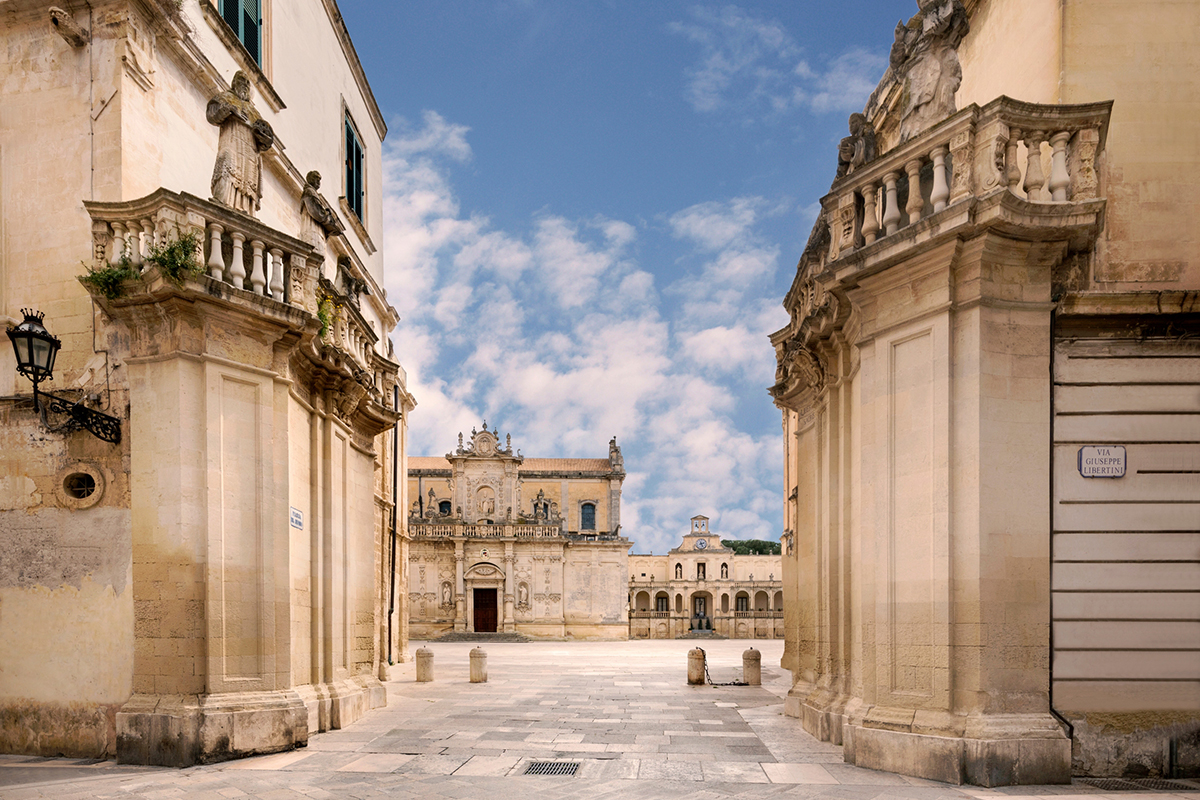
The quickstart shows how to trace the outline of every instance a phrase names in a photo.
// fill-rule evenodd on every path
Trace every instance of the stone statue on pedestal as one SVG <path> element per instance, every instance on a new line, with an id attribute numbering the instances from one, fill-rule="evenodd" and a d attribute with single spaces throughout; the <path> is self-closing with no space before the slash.
<path id="1" fill-rule="evenodd" d="M 207 122 L 220 128 L 217 156 L 211 182 L 212 200 L 249 215 L 259 209 L 261 197 L 261 154 L 274 145 L 274 130 L 259 114 L 250 101 L 250 82 L 242 72 L 238 70 L 231 81 L 232 90 L 220 93 L 209 101 L 206 111 Z"/>

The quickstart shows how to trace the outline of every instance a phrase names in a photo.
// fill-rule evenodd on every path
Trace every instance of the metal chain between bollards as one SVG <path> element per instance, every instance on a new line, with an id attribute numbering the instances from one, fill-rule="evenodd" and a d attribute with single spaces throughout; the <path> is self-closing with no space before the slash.
<path id="1" fill-rule="evenodd" d="M 704 655 L 704 669 L 706 682 L 712 686 L 748 686 L 749 684 L 744 680 L 738 681 L 738 680 L 722 683 L 717 683 L 712 680 L 709 672 L 707 656 L 706 652 L 701 648 L 697 647 Z"/>

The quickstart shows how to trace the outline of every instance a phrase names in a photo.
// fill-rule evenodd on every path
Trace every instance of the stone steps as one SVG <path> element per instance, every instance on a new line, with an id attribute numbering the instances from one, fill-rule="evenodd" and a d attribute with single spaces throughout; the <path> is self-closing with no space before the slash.
<path id="1" fill-rule="evenodd" d="M 535 641 L 533 639 L 518 633 L 507 633 L 503 632 L 489 633 L 457 631 L 445 634 L 429 641 L 438 642 L 514 642 L 519 643 Z"/>

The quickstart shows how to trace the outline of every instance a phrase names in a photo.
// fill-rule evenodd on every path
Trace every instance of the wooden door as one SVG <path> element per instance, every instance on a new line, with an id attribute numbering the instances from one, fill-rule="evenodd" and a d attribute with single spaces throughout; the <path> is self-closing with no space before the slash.
<path id="1" fill-rule="evenodd" d="M 497 590 L 493 588 L 487 589 L 475 588 L 473 592 L 474 618 L 474 632 L 497 632 Z"/>

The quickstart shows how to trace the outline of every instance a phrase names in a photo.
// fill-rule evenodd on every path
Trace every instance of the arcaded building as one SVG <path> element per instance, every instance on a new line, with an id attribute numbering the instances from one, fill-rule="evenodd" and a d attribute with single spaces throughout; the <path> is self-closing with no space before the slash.
<path id="1" fill-rule="evenodd" d="M 1064 782 L 1075 776 L 1179 776 L 1200 770 L 1200 561 L 1200 440 L 1196 427 L 1200 373 L 1200 216 L 1200 79 L 1196 59 L 1197 3 L 1058 0 L 922 0 L 919 14 L 897 27 L 888 70 L 836 153 L 827 154 L 833 182 L 784 302 L 791 322 L 771 337 L 779 364 L 772 396 L 783 413 L 785 656 L 794 683 L 785 707 L 812 735 L 841 745 L 847 762 L 934 779 L 988 785 Z"/>
<path id="2" fill-rule="evenodd" d="M 629 555 L 629 598 L 630 606 L 629 639 L 674 638 L 693 632 L 709 631 L 728 638 L 783 638 L 782 568 L 780 555 L 740 555 L 722 544 L 720 537 L 709 529 L 709 517 L 698 515 L 691 519 L 691 527 L 680 544 L 664 555 L 634 554 Z"/>
<path id="3" fill-rule="evenodd" d="M 408 596 L 411 638 L 425 639 L 456 631 L 517 633 L 541 638 L 625 639 L 629 633 L 625 589 L 630 541 L 620 535 L 621 488 L 625 475 L 623 459 L 615 440 L 610 441 L 607 458 L 526 458 L 484 423 L 481 430 L 473 429 L 467 442 L 460 432 L 457 447 L 445 456 L 408 458 L 409 529 L 412 539 L 409 551 Z"/>
<path id="4" fill-rule="evenodd" d="M 384 296 L 381 145 L 387 129 L 334 0 L 98 0 L 55 7 L 30 0 L 0 0 L 0 312 L 16 345 L 0 350 L 0 752 L 85 757 L 180 766 L 302 746 L 311 732 L 344 727 L 384 702 L 388 664 L 405 658 L 405 531 L 403 467 L 407 416 L 414 403 L 388 336 L 399 318 Z M 34 362 L 60 345 L 52 371 Z"/>

